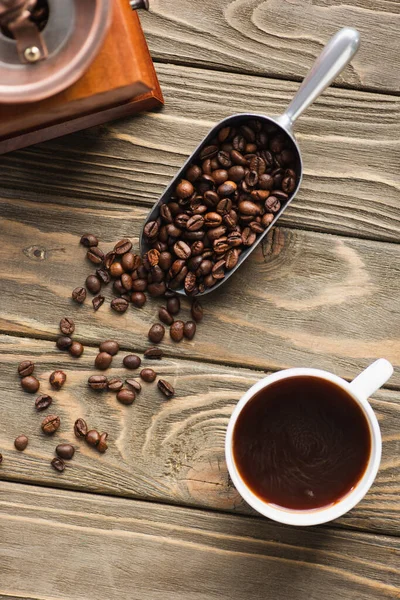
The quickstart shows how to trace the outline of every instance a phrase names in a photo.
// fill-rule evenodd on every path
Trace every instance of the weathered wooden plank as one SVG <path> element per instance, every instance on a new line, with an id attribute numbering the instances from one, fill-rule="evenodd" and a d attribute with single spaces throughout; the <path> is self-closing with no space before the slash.
<path id="1" fill-rule="evenodd" d="M 52 196 L 81 197 L 149 206 L 156 200 L 176 170 L 215 122 L 234 112 L 251 111 L 274 115 L 282 112 L 297 88 L 297 83 L 159 64 L 157 68 L 166 98 L 165 112 L 144 115 L 77 134 L 30 149 L 0 157 L 2 175 L 1 188 L 5 195 L 41 199 L 44 192 Z M 400 221 L 398 207 L 400 180 L 399 168 L 400 97 L 331 88 L 299 121 L 297 129 L 304 157 L 305 175 L 301 191 L 281 221 L 289 226 L 399 242 L 400 238 Z"/>
<path id="2" fill-rule="evenodd" d="M 380 355 L 386 357 L 397 367 L 390 384 L 400 385 L 400 342 L 398 332 L 400 293 L 399 264 L 400 245 L 382 243 L 279 228 L 254 252 L 246 263 L 223 287 L 203 299 L 207 316 L 199 328 L 195 341 L 173 344 L 167 334 L 162 346 L 169 354 L 228 364 L 274 369 L 290 366 L 310 365 L 334 371 L 350 378 Z M 67 312 L 78 319 L 82 341 L 95 343 L 102 338 L 115 336 L 129 347 L 142 349 L 146 346 L 148 328 L 156 319 L 160 301 L 150 300 L 143 310 L 131 308 L 123 315 L 114 314 L 107 303 L 95 314 L 89 299 L 83 307 L 75 306 L 70 297 L 71 290 L 84 282 L 94 266 L 85 259 L 85 251 L 78 241 L 84 231 L 93 229 L 105 243 L 104 248 L 109 250 L 119 237 L 128 236 L 137 239 L 145 213 L 145 209 L 86 200 L 66 202 L 62 199 L 44 203 L 4 199 L 1 205 L 0 290 L 2 301 L 0 327 L 2 332 L 17 332 L 38 337 L 55 337 L 60 316 Z M 182 313 L 184 320 L 190 316 L 186 308 Z M 105 288 L 105 294 L 111 297 L 111 289 Z"/>
<path id="3" fill-rule="evenodd" d="M 400 598 L 400 585 L 398 565 L 398 539 L 322 529 L 300 529 L 278 526 L 266 520 L 226 515 L 161 505 L 11 484 L 5 484 L 0 491 L 0 525 L 2 561 L 0 587 L 2 597 L 72 600 L 106 598 L 157 600 L 197 599 L 258 600 L 268 591 L 268 596 L 277 600 L 298 599 L 317 600 L 325 595 L 326 589 L 333 589 L 337 600 L 389 598 Z M 24 572 L 30 577 L 21 576 L 21 564 Z"/>
<path id="4" fill-rule="evenodd" d="M 251 513 L 230 482 L 224 459 L 224 442 L 226 426 L 233 407 L 244 392 L 265 374 L 259 372 L 171 358 L 150 365 L 175 386 L 177 396 L 167 403 L 155 385 L 143 384 L 143 390 L 132 407 L 119 405 L 112 393 L 88 390 L 87 378 L 96 372 L 94 366 L 95 348 L 86 348 L 83 356 L 77 360 L 59 352 L 51 342 L 0 335 L 0 367 L 2 375 L 0 386 L 0 452 L 5 456 L 0 471 L 0 478 L 166 502 L 243 513 Z M 397 453 L 400 436 L 400 405 L 398 392 L 384 390 L 375 395 L 372 404 L 381 424 L 384 443 L 382 465 L 376 482 L 359 506 L 334 524 L 340 526 L 399 535 L 399 512 L 398 493 L 400 482 Z M 60 414 L 61 428 L 53 438 L 46 437 L 39 428 L 44 413 L 37 413 L 33 406 L 34 398 L 21 390 L 15 368 L 23 358 L 31 358 L 35 362 L 42 393 L 51 393 L 54 399 L 50 412 Z M 108 453 L 101 455 L 74 437 L 73 424 L 78 417 L 84 417 L 90 426 L 109 433 L 110 443 Z M 56 444 L 66 441 L 77 445 L 77 453 L 61 476 L 50 467 Z M 67 383 L 61 392 L 51 392 L 47 379 L 52 370 L 61 367 L 67 372 Z M 30 442 L 25 452 L 19 453 L 13 447 L 13 439 L 22 432 L 29 436 Z M 114 360 L 113 368 L 107 374 L 126 377 L 129 373 L 122 367 L 122 357 L 126 354 L 121 352 Z M 78 320 L 77 337 L 80 329 Z"/>
<path id="5" fill-rule="evenodd" d="M 360 30 L 362 43 L 359 52 L 337 82 L 358 88 L 400 91 L 398 30 L 400 26 L 400 6 L 395 0 L 351 0 L 346 2 L 334 0 L 253 0 L 204 0 L 200 3 L 193 0 L 181 0 L 178 4 L 165 0 L 158 0 L 152 3 L 150 13 L 142 15 L 141 18 L 153 57 L 166 61 L 202 65 L 218 70 L 228 70 L 280 77 L 291 79 L 304 77 L 331 36 L 343 26 L 353 26 Z"/>

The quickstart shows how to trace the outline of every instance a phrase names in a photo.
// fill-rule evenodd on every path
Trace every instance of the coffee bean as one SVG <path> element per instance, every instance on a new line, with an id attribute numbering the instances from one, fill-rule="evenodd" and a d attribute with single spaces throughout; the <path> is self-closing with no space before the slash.
<path id="1" fill-rule="evenodd" d="M 179 297 L 175 296 L 167 299 L 167 308 L 168 312 L 172 315 L 175 315 L 179 313 L 180 309 L 180 301 Z"/>
<path id="2" fill-rule="evenodd" d="M 123 239 L 118 242 L 117 243 L 114 248 L 114 252 L 119 256 L 124 254 L 130 251 L 132 247 L 132 244 L 129 239 Z"/>
<path id="3" fill-rule="evenodd" d="M 139 308 L 143 307 L 147 300 L 146 295 L 142 292 L 133 292 L 131 295 L 131 301 L 134 305 L 135 306 Z"/>
<path id="4" fill-rule="evenodd" d="M 193 321 L 189 321 L 185 323 L 183 333 L 184 333 L 184 337 L 188 339 L 188 340 L 192 340 L 196 332 L 196 323 Z"/>
<path id="5" fill-rule="evenodd" d="M 172 385 L 168 382 L 166 380 L 160 379 L 157 384 L 157 385 L 159 389 L 167 398 L 171 398 L 175 393 L 175 391 Z"/>
<path id="6" fill-rule="evenodd" d="M 100 291 L 101 287 L 101 282 L 99 278 L 95 275 L 89 275 L 86 280 L 85 284 L 87 288 L 92 294 L 96 294 Z"/>
<path id="7" fill-rule="evenodd" d="M 94 390 L 102 390 L 106 389 L 108 384 L 108 380 L 106 376 L 102 375 L 94 375 L 89 377 L 88 381 L 89 387 L 93 389 Z"/>
<path id="8" fill-rule="evenodd" d="M 202 172 L 200 167 L 196 165 L 191 165 L 186 172 L 186 174 L 187 180 L 193 183 L 201 176 Z M 162 205 L 166 207 L 168 206 L 166 205 Z"/>
<path id="9" fill-rule="evenodd" d="M 118 391 L 123 387 L 123 383 L 122 380 L 116 377 L 115 377 L 108 379 L 108 389 L 111 391 Z"/>
<path id="10" fill-rule="evenodd" d="M 125 272 L 131 272 L 138 268 L 140 265 L 141 261 L 139 256 L 130 252 L 128 252 L 123 255 L 122 256 L 121 261 L 121 265 Z"/>
<path id="11" fill-rule="evenodd" d="M 163 296 L 166 290 L 166 286 L 165 282 L 162 282 L 158 283 L 150 283 L 147 288 L 149 293 L 152 297 L 156 297 Z"/>
<path id="12" fill-rule="evenodd" d="M 119 262 L 113 262 L 113 263 L 110 267 L 110 275 L 115 278 L 121 277 L 121 276 L 124 272 L 124 270 L 122 264 Z"/>
<path id="13" fill-rule="evenodd" d="M 86 255 L 89 260 L 95 265 L 99 265 L 103 264 L 104 257 L 104 253 L 97 247 L 90 247 Z"/>
<path id="14" fill-rule="evenodd" d="M 20 363 L 18 367 L 18 373 L 21 378 L 23 378 L 28 376 L 32 374 L 34 370 L 34 364 L 33 362 L 29 360 L 25 360 Z"/>
<path id="15" fill-rule="evenodd" d="M 74 322 L 71 318 L 65 317 L 60 320 L 60 324 L 59 324 L 61 332 L 66 336 L 69 336 L 73 334 L 75 330 L 75 324 Z"/>
<path id="16" fill-rule="evenodd" d="M 84 438 L 88 432 L 88 428 L 86 423 L 84 419 L 80 418 L 75 421 L 74 428 L 74 432 L 76 437 L 79 438 Z"/>
<path id="17" fill-rule="evenodd" d="M 276 214 L 280 209 L 281 208 L 281 204 L 277 197 L 271 195 L 265 202 L 265 207 L 266 211 Z"/>
<path id="18" fill-rule="evenodd" d="M 134 280 L 132 284 L 132 287 L 133 291 L 138 292 L 142 292 L 146 291 L 147 287 L 147 280 L 145 279 L 139 278 L 135 280 Z"/>
<path id="19" fill-rule="evenodd" d="M 106 285 L 110 283 L 111 280 L 109 272 L 104 268 L 101 268 L 96 270 L 96 274 L 99 279 L 100 279 L 102 283 L 106 284 Z"/>
<path id="20" fill-rule="evenodd" d="M 86 434 L 85 439 L 88 444 L 95 447 L 97 446 L 100 440 L 100 435 L 98 431 L 96 430 L 89 430 Z"/>
<path id="21" fill-rule="evenodd" d="M 52 397 L 48 395 L 41 395 L 36 398 L 35 403 L 35 407 L 37 411 L 42 411 L 47 409 L 52 403 Z"/>
<path id="22" fill-rule="evenodd" d="M 83 234 L 80 240 L 80 243 L 86 247 L 91 247 L 98 246 L 98 238 L 94 235 L 90 233 Z"/>
<path id="23" fill-rule="evenodd" d="M 60 426 L 60 418 L 55 415 L 51 414 L 46 416 L 43 420 L 41 425 L 42 431 L 46 434 L 50 435 L 54 434 L 59 428 Z"/>
<path id="24" fill-rule="evenodd" d="M 123 365 L 128 369 L 132 370 L 137 369 L 141 365 L 141 361 L 140 357 L 134 354 L 132 354 L 124 357 L 123 361 Z"/>
<path id="25" fill-rule="evenodd" d="M 52 388 L 56 390 L 60 390 L 65 383 L 66 379 L 66 375 L 64 372 L 60 370 L 55 370 L 57 371 L 52 372 L 50 376 L 49 377 L 49 381 Z"/>
<path id="26" fill-rule="evenodd" d="M 28 444 L 28 437 L 22 434 L 23 435 L 19 435 L 14 441 L 14 444 L 15 448 L 19 451 L 24 451 L 26 448 Z"/>
<path id="27" fill-rule="evenodd" d="M 61 473 L 62 472 L 64 471 L 66 467 L 65 463 L 61 458 L 55 457 L 51 462 L 51 466 L 57 471 Z"/>
<path id="28" fill-rule="evenodd" d="M 237 249 L 236 248 L 232 248 L 232 249 L 228 251 L 225 257 L 225 266 L 227 270 L 231 270 L 232 269 L 237 265 L 239 258 L 239 253 Z"/>
<path id="29" fill-rule="evenodd" d="M 117 400 L 121 403 L 125 405 L 130 405 L 134 402 L 136 395 L 134 391 L 132 390 L 125 389 L 121 389 L 117 394 Z"/>
<path id="30" fill-rule="evenodd" d="M 160 321 L 161 321 L 167 325 L 171 325 L 174 321 L 173 317 L 168 311 L 165 307 L 160 307 L 158 314 Z"/>
<path id="31" fill-rule="evenodd" d="M 106 352 L 101 352 L 96 356 L 95 363 L 96 368 L 100 369 L 101 370 L 105 370 L 109 368 L 112 362 L 112 356 Z"/>
<path id="32" fill-rule="evenodd" d="M 100 353 L 101 352 L 105 352 L 112 356 L 114 356 L 119 352 L 120 348 L 119 344 L 117 341 L 113 340 L 104 340 L 99 346 Z"/>
<path id="33" fill-rule="evenodd" d="M 150 359 L 161 359 L 163 355 L 163 351 L 159 348 L 157 347 L 153 347 L 145 350 L 144 355 L 145 358 Z"/>
<path id="34" fill-rule="evenodd" d="M 133 389 L 136 393 L 140 393 L 142 388 L 141 389 L 141 384 L 136 380 L 131 378 L 127 378 L 125 381 L 126 384 L 133 388 Z"/>
<path id="35" fill-rule="evenodd" d="M 193 301 L 191 308 L 191 314 L 194 321 L 199 322 L 203 319 L 203 315 L 204 315 L 202 306 L 198 300 L 197 299 Z"/>
<path id="36" fill-rule="evenodd" d="M 205 215 L 204 219 L 204 223 L 207 228 L 214 228 L 220 226 L 222 222 L 222 217 L 219 213 L 215 212 L 209 212 Z"/>
<path id="37" fill-rule="evenodd" d="M 69 349 L 72 344 L 73 340 L 68 336 L 63 335 L 59 337 L 56 342 L 57 347 L 61 350 L 65 350 Z"/>
<path id="38" fill-rule="evenodd" d="M 178 241 L 174 246 L 174 251 L 178 258 L 182 259 L 183 260 L 187 260 L 191 255 L 191 250 L 189 245 L 182 241 Z"/>
<path id="39" fill-rule="evenodd" d="M 184 284 L 184 288 L 187 295 L 194 295 L 198 290 L 196 283 L 197 283 L 197 279 L 195 273 L 189 271 L 186 276 L 185 279 Z"/>
<path id="40" fill-rule="evenodd" d="M 256 235 L 254 232 L 253 233 L 249 227 L 247 227 L 243 229 L 242 234 L 242 241 L 243 245 L 247 246 L 251 246 L 255 241 L 256 239 Z"/>
<path id="41" fill-rule="evenodd" d="M 262 224 L 264 228 L 266 228 L 272 223 L 274 219 L 274 215 L 269 213 L 267 213 L 263 215 L 262 220 Z"/>
<path id="42" fill-rule="evenodd" d="M 30 375 L 30 376 L 23 377 L 21 380 L 21 385 L 24 390 L 30 393 L 35 393 L 38 391 L 40 384 L 38 380 L 34 376 Z"/>
<path id="43" fill-rule="evenodd" d="M 173 323 L 170 328 L 170 336 L 174 342 L 178 342 L 182 341 L 184 334 L 184 322 L 179 320 Z"/>
<path id="44" fill-rule="evenodd" d="M 86 289 L 82 287 L 78 287 L 73 290 L 72 295 L 72 299 L 79 304 L 81 304 L 85 301 L 86 297 Z"/>
<path id="45" fill-rule="evenodd" d="M 114 298 L 111 303 L 111 307 L 115 312 L 122 313 L 126 312 L 129 306 L 129 304 L 127 300 L 123 298 Z"/>
<path id="46" fill-rule="evenodd" d="M 144 235 L 149 239 L 154 239 L 157 237 L 159 230 L 159 226 L 157 222 L 155 221 L 150 221 L 145 225 L 144 230 Z"/>
<path id="47" fill-rule="evenodd" d="M 157 376 L 156 372 L 152 369 L 148 368 L 143 368 L 140 373 L 140 377 L 146 382 L 149 383 L 153 382 L 156 378 Z"/>
<path id="48" fill-rule="evenodd" d="M 96 295 L 92 300 L 92 304 L 95 311 L 96 311 L 104 304 L 105 298 L 103 295 Z"/>
<path id="49" fill-rule="evenodd" d="M 225 259 L 221 259 L 215 263 L 214 264 L 212 270 L 212 274 L 214 278 L 219 280 L 224 278 L 225 276 L 225 266 L 226 262 Z"/>
<path id="50" fill-rule="evenodd" d="M 100 437 L 99 441 L 97 445 L 97 450 L 102 453 L 106 452 L 106 451 L 108 448 L 107 440 L 108 436 L 108 433 L 105 432 L 101 434 Z"/>
<path id="51" fill-rule="evenodd" d="M 75 449 L 73 445 L 65 443 L 58 445 L 55 450 L 58 457 L 65 460 L 69 460 L 73 458 L 75 451 Z"/>

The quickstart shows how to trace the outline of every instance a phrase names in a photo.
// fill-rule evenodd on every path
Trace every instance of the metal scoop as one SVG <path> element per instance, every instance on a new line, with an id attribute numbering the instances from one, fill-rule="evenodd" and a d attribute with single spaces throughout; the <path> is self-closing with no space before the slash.
<path id="1" fill-rule="evenodd" d="M 333 36 L 317 59 L 311 70 L 302 83 L 297 93 L 284 113 L 280 116 L 274 118 L 252 113 L 239 113 L 224 119 L 215 126 L 203 140 L 181 168 L 149 213 L 145 223 L 155 220 L 158 216 L 160 207 L 163 203 L 168 203 L 173 195 L 177 184 L 184 176 L 185 172 L 189 165 L 197 160 L 201 149 L 207 146 L 219 130 L 225 127 L 233 125 L 237 126 L 251 119 L 257 119 L 263 122 L 275 125 L 278 132 L 284 135 L 290 144 L 295 156 L 297 179 L 297 185 L 287 201 L 276 214 L 274 220 L 257 238 L 255 242 L 241 253 L 237 265 L 226 273 L 225 277 L 197 296 L 205 295 L 221 286 L 242 264 L 265 236 L 294 198 L 301 184 L 303 172 L 303 165 L 300 150 L 293 133 L 293 127 L 296 120 L 332 82 L 341 72 L 351 60 L 358 50 L 360 42 L 360 35 L 358 31 L 352 28 L 343 28 Z M 144 235 L 143 229 L 139 240 L 142 254 L 148 251 L 151 247 Z M 185 294 L 184 288 L 173 291 L 181 294 Z"/>

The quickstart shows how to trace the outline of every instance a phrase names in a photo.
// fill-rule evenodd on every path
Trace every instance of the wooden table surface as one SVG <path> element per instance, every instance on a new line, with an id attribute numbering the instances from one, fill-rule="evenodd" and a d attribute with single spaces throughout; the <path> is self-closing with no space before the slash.
<path id="1" fill-rule="evenodd" d="M 125 600 L 294 600 L 399 598 L 400 386 L 400 169 L 400 43 L 400 4 L 395 0 L 202 0 L 152 0 L 150 13 L 141 16 L 166 100 L 165 110 L 109 124 L 1 157 L 0 242 L 0 389 L 0 450 L 4 458 L 0 471 L 0 600 L 13 600 Z M 89 302 L 81 308 L 71 303 L 70 293 L 91 271 L 78 240 L 87 229 L 98 235 L 107 249 L 125 235 L 136 242 L 145 215 L 182 162 L 216 120 L 237 111 L 282 112 L 329 36 L 345 24 L 357 27 L 363 36 L 360 52 L 335 84 L 303 116 L 295 127 L 305 160 L 303 188 L 275 229 L 241 269 L 224 287 L 204 299 L 205 317 L 193 342 L 162 344 L 166 357 L 157 368 L 178 390 L 174 400 L 164 403 L 154 387 L 147 386 L 132 407 L 119 406 L 112 394 L 99 396 L 87 389 L 98 342 L 107 338 L 118 338 L 124 351 L 144 351 L 148 327 L 155 320 L 159 302 L 149 301 L 144 309 L 115 316 L 106 304 L 95 314 Z M 298 530 L 257 517 L 240 498 L 228 477 L 223 448 L 229 414 L 244 391 L 268 372 L 291 366 L 311 366 L 328 369 L 349 380 L 380 355 L 395 364 L 394 377 L 371 401 L 383 431 L 383 459 L 376 482 L 360 505 L 330 525 Z M 71 427 L 78 416 L 110 434 L 110 449 L 102 456 L 81 443 L 65 474 L 59 475 L 49 467 L 56 441 L 42 436 L 32 397 L 20 390 L 15 367 L 24 357 L 34 359 L 44 393 L 49 372 L 62 365 L 68 373 L 68 384 L 56 395 L 55 408 L 63 423 L 56 440 L 76 443 Z M 61 316 L 72 316 L 77 323 L 76 338 L 85 344 L 85 354 L 78 360 L 60 354 L 54 345 Z M 13 439 L 24 432 L 31 440 L 24 454 L 14 450 Z M 111 374 L 124 374 L 119 359 Z"/>

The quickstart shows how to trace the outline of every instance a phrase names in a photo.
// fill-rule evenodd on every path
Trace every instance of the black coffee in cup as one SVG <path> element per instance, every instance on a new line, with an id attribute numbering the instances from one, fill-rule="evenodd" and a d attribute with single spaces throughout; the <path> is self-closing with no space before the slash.
<path id="1" fill-rule="evenodd" d="M 240 476 L 248 488 L 263 501 L 289 509 L 300 510 L 316 509 L 334 504 L 354 488 L 362 477 L 368 464 L 371 448 L 371 437 L 367 420 L 359 406 L 350 394 L 335 384 L 322 378 L 309 376 L 294 376 L 277 381 L 258 392 L 243 408 L 234 427 L 233 438 L 233 457 Z"/>

